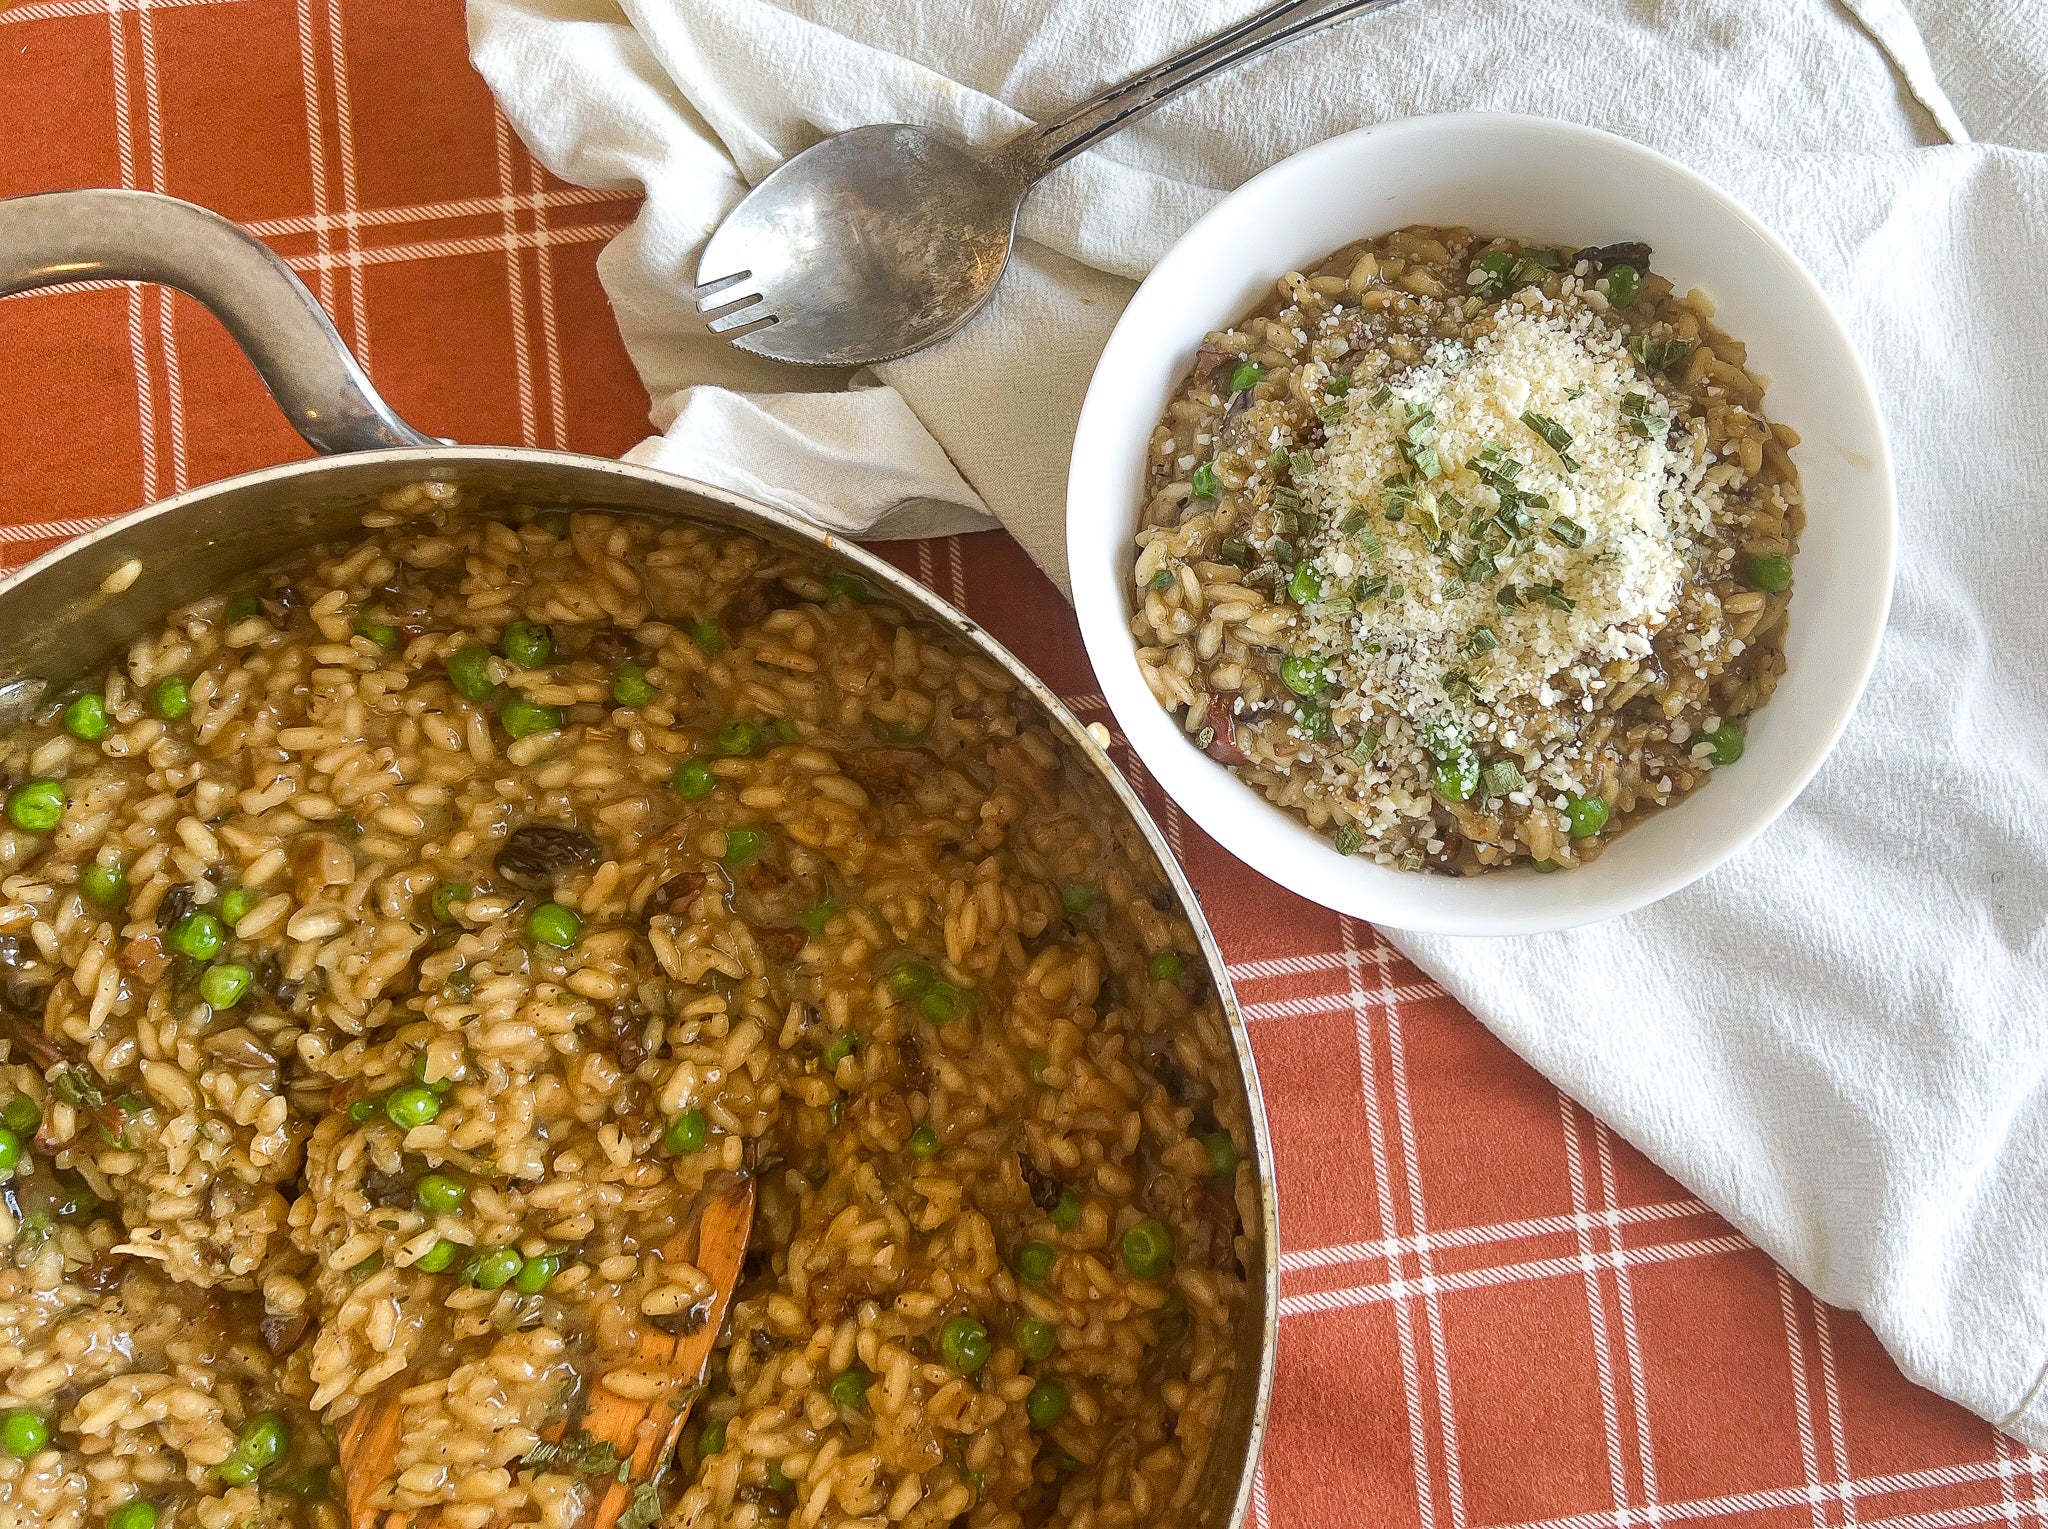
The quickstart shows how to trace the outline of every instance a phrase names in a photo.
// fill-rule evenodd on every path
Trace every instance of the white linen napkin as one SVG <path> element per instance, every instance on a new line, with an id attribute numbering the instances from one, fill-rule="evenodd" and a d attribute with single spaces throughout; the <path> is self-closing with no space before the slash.
<path id="1" fill-rule="evenodd" d="M 1254 0 L 1137 8 L 1112 0 L 984 0 L 970 20 L 942 0 L 471 0 L 473 56 L 526 141 L 568 180 L 647 192 L 642 217 L 602 255 L 599 268 L 665 430 L 635 457 L 765 496 L 840 529 L 916 535 L 998 519 L 1062 582 L 1061 503 L 1068 444 L 1092 362 L 1137 278 L 1223 190 L 1306 143 L 1365 123 L 1426 111 L 1492 107 L 1582 120 L 1649 143 L 1714 177 L 1780 232 L 1833 296 L 1878 378 L 1898 454 L 1905 539 L 1892 624 L 1869 695 L 1827 769 L 1759 845 L 1696 887 L 1636 916 L 1568 935 L 1504 942 L 1401 937 L 1401 945 L 1520 1053 L 1707 1199 L 1826 1300 L 1862 1311 L 1910 1376 L 2048 1448 L 2048 813 L 2048 654 L 2037 628 L 2048 572 L 2035 479 L 2048 465 L 2048 11 L 2030 0 L 1788 0 L 1605 0 L 1508 10 L 1484 0 L 1415 0 L 1218 80 L 1054 175 L 1026 205 L 1016 259 L 995 304 L 953 341 L 846 385 L 845 376 L 778 369 L 691 334 L 678 318 L 699 245 L 743 187 L 819 135 L 868 122 L 918 121 L 989 141 L 1252 10 Z"/>

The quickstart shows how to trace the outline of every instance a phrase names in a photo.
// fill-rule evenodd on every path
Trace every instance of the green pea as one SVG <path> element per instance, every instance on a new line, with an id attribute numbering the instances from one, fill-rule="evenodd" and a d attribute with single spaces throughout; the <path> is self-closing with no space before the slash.
<path id="1" fill-rule="evenodd" d="M 908 1139 L 908 1145 L 911 1152 L 919 1158 L 928 1159 L 937 1155 L 942 1149 L 942 1142 L 934 1128 L 927 1123 L 916 1128 Z"/>
<path id="2" fill-rule="evenodd" d="M 1088 886 L 1078 883 L 1069 883 L 1062 888 L 1061 895 L 1062 905 L 1067 913 L 1077 915 L 1085 913 L 1093 907 L 1097 899 L 1097 894 Z"/>
<path id="3" fill-rule="evenodd" d="M 1177 982 L 1184 975 L 1185 965 L 1183 958 L 1175 951 L 1163 951 L 1154 955 L 1149 964 L 1148 971 L 1151 978 L 1156 981 Z"/>
<path id="4" fill-rule="evenodd" d="M 431 910 L 436 922 L 449 923 L 454 921 L 454 910 L 457 905 L 467 902 L 473 895 L 473 887 L 465 882 L 443 881 L 437 884 L 430 901 Z"/>
<path id="5" fill-rule="evenodd" d="M 1131 1273 L 1142 1279 L 1155 1279 L 1165 1272 L 1172 1260 L 1173 1246 L 1171 1234 L 1161 1221 L 1148 1218 L 1135 1224 L 1125 1233 L 1121 1243 L 1122 1260 Z"/>
<path id="6" fill-rule="evenodd" d="M 349 1119 L 357 1123 L 367 1122 L 383 1110 L 383 1099 L 377 1095 L 359 1099 L 350 1104 L 346 1112 Z"/>
<path id="7" fill-rule="evenodd" d="M 571 530 L 571 519 L 568 511 L 561 509 L 552 509 L 543 511 L 535 517 L 534 523 L 549 535 L 558 540 L 567 540 Z"/>
<path id="8" fill-rule="evenodd" d="M 82 741 L 93 742 L 102 738 L 108 730 L 110 723 L 104 697 L 96 692 L 86 692 L 75 698 L 64 710 L 61 720 L 62 728 L 72 736 Z"/>
<path id="9" fill-rule="evenodd" d="M 614 700 L 619 706 L 634 708 L 644 707 L 655 699 L 656 691 L 648 679 L 644 665 L 629 662 L 620 665 L 615 674 L 611 693 Z"/>
<path id="10" fill-rule="evenodd" d="M 441 1111 L 442 1103 L 440 1096 L 432 1089 L 420 1083 L 395 1089 L 384 1101 L 383 1110 L 390 1122 L 407 1131 L 433 1123 Z"/>
<path id="11" fill-rule="evenodd" d="M 771 725 L 770 731 L 777 741 L 787 743 L 798 742 L 802 734 L 799 725 L 793 718 L 777 718 Z"/>
<path id="12" fill-rule="evenodd" d="M 673 1155 L 681 1155 L 699 1152 L 706 1145 L 708 1130 L 706 1115 L 701 1108 L 693 1108 L 678 1115 L 665 1130 L 661 1143 L 663 1150 Z"/>
<path id="13" fill-rule="evenodd" d="M 227 938 L 226 930 L 220 919 L 211 912 L 201 909 L 187 914 L 171 926 L 166 941 L 174 951 L 197 960 L 207 961 L 216 956 L 224 946 Z"/>
<path id="14" fill-rule="evenodd" d="M 918 996 L 927 990 L 935 979 L 930 965 L 914 958 L 901 961 L 890 969 L 885 979 L 887 990 L 894 998 L 905 999 Z"/>
<path id="15" fill-rule="evenodd" d="M 970 997 L 963 990 L 942 981 L 935 981 L 919 998 L 919 1008 L 922 1014 L 935 1025 L 943 1026 L 961 1017 L 970 1005 Z"/>
<path id="16" fill-rule="evenodd" d="M 1046 1087 L 1045 1073 L 1050 1064 L 1049 1056 L 1042 1050 L 1034 1049 L 1027 1053 L 1025 1064 L 1027 1075 L 1033 1086 Z"/>
<path id="17" fill-rule="evenodd" d="M 1027 1418 L 1033 1428 L 1042 1431 L 1052 1428 L 1066 1415 L 1070 1402 L 1068 1390 L 1057 1378 L 1047 1377 L 1038 1382 L 1028 1396 L 1026 1403 Z"/>
<path id="18" fill-rule="evenodd" d="M 1618 308 L 1624 308 L 1633 304 L 1639 295 L 1641 284 L 1641 273 L 1632 265 L 1623 263 L 1610 266 L 1605 274 L 1609 303 Z"/>
<path id="19" fill-rule="evenodd" d="M 1565 810 L 1571 838 L 1585 838 L 1598 833 L 1607 824 L 1610 808 L 1604 798 L 1598 795 L 1570 797 Z"/>
<path id="20" fill-rule="evenodd" d="M 709 795 L 716 785 L 716 778 L 708 765 L 698 760 L 688 760 L 677 766 L 673 779 L 674 790 L 686 800 L 699 800 Z"/>
<path id="21" fill-rule="evenodd" d="M 1176 576 L 1171 568 L 1163 566 L 1155 572 L 1150 581 L 1149 587 L 1156 591 L 1163 591 L 1174 586 L 1176 580 Z"/>
<path id="22" fill-rule="evenodd" d="M 870 595 L 870 587 L 864 579 L 850 574 L 839 573 L 828 576 L 826 581 L 827 595 L 843 597 L 858 601 L 866 601 Z"/>
<path id="23" fill-rule="evenodd" d="M 225 891 L 219 904 L 221 921 L 232 930 L 255 906 L 260 899 L 260 893 L 247 887 L 235 886 Z"/>
<path id="24" fill-rule="evenodd" d="M 461 1252 L 460 1245 L 448 1239 L 438 1239 L 432 1247 L 413 1264 L 414 1268 L 426 1273 L 440 1273 L 452 1267 Z"/>
<path id="25" fill-rule="evenodd" d="M 1307 604 L 1321 599 L 1323 591 L 1323 583 L 1320 572 L 1312 562 L 1304 561 L 1296 566 L 1287 586 L 1290 598 L 1297 604 Z"/>
<path id="26" fill-rule="evenodd" d="M 721 859 L 728 865 L 742 864 L 758 853 L 761 837 L 758 831 L 748 827 L 737 827 L 726 830 L 724 851 Z"/>
<path id="27" fill-rule="evenodd" d="M 43 1415 L 27 1407 L 16 1407 L 0 1412 L 0 1448 L 18 1458 L 28 1458 L 47 1447 L 51 1436 L 51 1424 Z"/>
<path id="28" fill-rule="evenodd" d="M 9 793 L 5 809 L 8 820 L 17 828 L 25 832 L 46 833 L 58 828 L 69 800 L 68 794 L 61 782 L 51 779 L 39 779 L 24 783 Z"/>
<path id="29" fill-rule="evenodd" d="M 1711 746 L 1711 757 L 1716 765 L 1732 764 L 1740 759 L 1745 751 L 1746 741 L 1743 732 L 1733 723 L 1724 724 L 1703 734 L 1703 740 Z"/>
<path id="30" fill-rule="evenodd" d="M 1056 1250 L 1048 1244 L 1034 1241 L 1025 1243 L 1017 1249 L 1014 1261 L 1016 1270 L 1020 1277 L 1031 1283 L 1041 1283 L 1049 1278 L 1056 1258 Z"/>
<path id="31" fill-rule="evenodd" d="M 1070 1190 L 1063 1190 L 1048 1215 L 1056 1227 L 1063 1231 L 1071 1231 L 1078 1224 L 1083 1208 L 1082 1200 Z"/>
<path id="32" fill-rule="evenodd" d="M 359 614 L 354 626 L 355 632 L 371 641 L 378 647 L 388 650 L 398 648 L 402 635 L 397 626 L 369 611 Z"/>
<path id="33" fill-rule="evenodd" d="M 87 900 L 104 907 L 111 907 L 124 901 L 127 891 L 127 877 L 124 869 L 118 865 L 107 865 L 96 862 L 85 866 L 80 874 L 79 889 Z"/>
<path id="34" fill-rule="evenodd" d="M 226 607 L 226 620 L 232 624 L 244 621 L 258 614 L 260 607 L 258 597 L 252 592 L 243 591 L 233 595 L 229 600 Z"/>
<path id="35" fill-rule="evenodd" d="M 861 1037 L 855 1032 L 848 1031 L 839 1035 L 825 1048 L 823 1059 L 828 1070 L 835 1071 L 840 1063 L 860 1047 Z"/>
<path id="36" fill-rule="evenodd" d="M 515 697 L 505 703 L 500 715 L 500 719 L 508 735 L 515 740 L 559 729 L 563 724 L 563 713 L 559 708 L 534 703 L 522 697 Z"/>
<path id="37" fill-rule="evenodd" d="M 436 1214 L 452 1214 L 460 1211 L 464 1206 L 469 1191 L 466 1185 L 451 1176 L 438 1173 L 430 1173 L 421 1177 L 415 1187 L 416 1196 L 422 1208 Z"/>
<path id="38" fill-rule="evenodd" d="M 249 968 L 237 963 L 222 963 L 208 968 L 200 977 L 199 986 L 200 997 L 211 1009 L 220 1010 L 232 1009 L 247 994 L 252 982 L 252 974 Z"/>
<path id="39" fill-rule="evenodd" d="M 1531 861 L 1531 868 L 1539 874 L 1552 874 L 1560 870 L 1561 866 L 1557 862 L 1546 859 L 1537 859 Z"/>
<path id="40" fill-rule="evenodd" d="M 1327 677 L 1323 660 L 1313 656 L 1290 655 L 1282 660 L 1280 671 L 1283 683 L 1298 696 L 1316 697 L 1325 687 Z"/>
<path id="41" fill-rule="evenodd" d="M 582 921 L 576 912 L 558 903 L 548 902 L 540 905 L 529 914 L 525 926 L 528 937 L 535 942 L 563 949 L 571 948 L 581 936 Z"/>
<path id="42" fill-rule="evenodd" d="M 137 1498 L 126 1503 L 109 1514 L 105 1521 L 105 1529 L 155 1529 L 158 1519 L 157 1509 L 147 1501 Z"/>
<path id="43" fill-rule="evenodd" d="M 865 1406 L 867 1390 L 873 1381 L 872 1375 L 863 1368 L 856 1366 L 841 1373 L 828 1385 L 828 1394 L 835 1403 L 850 1410 L 860 1410 Z"/>
<path id="44" fill-rule="evenodd" d="M 1435 791 L 1447 802 L 1462 802 L 1468 800 L 1477 788 L 1478 773 L 1476 756 L 1468 750 L 1442 759 L 1434 767 L 1432 781 Z"/>
<path id="45" fill-rule="evenodd" d="M 800 926 L 812 937 L 820 936 L 834 914 L 839 911 L 836 903 L 829 898 L 812 907 L 802 911 L 797 915 Z"/>
<path id="46" fill-rule="evenodd" d="M 547 626 L 518 618 L 507 625 L 501 638 L 500 650 L 507 659 L 525 669 L 537 669 L 546 665 L 553 652 L 552 634 Z"/>
<path id="47" fill-rule="evenodd" d="M 525 1258 L 513 1279 L 514 1289 L 523 1294 L 536 1294 L 544 1290 L 561 1268 L 563 1259 L 554 1253 Z"/>
<path id="48" fill-rule="evenodd" d="M 882 728 L 883 737 L 889 742 L 897 744 L 909 744 L 918 742 L 926 737 L 928 730 L 927 724 L 912 720 L 887 722 Z"/>
<path id="49" fill-rule="evenodd" d="M 692 640 L 706 655 L 718 653 L 726 643 L 717 617 L 706 617 L 689 623 L 685 629 Z"/>
<path id="50" fill-rule="evenodd" d="M 495 1246 L 477 1249 L 466 1266 L 465 1273 L 470 1283 L 479 1288 L 490 1290 L 502 1288 L 519 1274 L 525 1262 L 517 1250 L 508 1246 Z"/>
<path id="51" fill-rule="evenodd" d="M 794 1487 L 794 1481 L 782 1468 L 779 1462 L 771 1461 L 765 1464 L 765 1473 L 767 1485 L 773 1490 L 779 1493 L 787 1493 Z"/>
<path id="52" fill-rule="evenodd" d="M 232 1455 L 216 1469 L 223 1480 L 235 1484 L 247 1484 L 288 1452 L 293 1437 L 289 1423 L 280 1413 L 264 1412 L 251 1417 L 240 1429 Z"/>
<path id="53" fill-rule="evenodd" d="M 1161 1342 L 1168 1345 L 1176 1344 L 1186 1338 L 1192 1329 L 1192 1321 L 1184 1300 L 1176 1292 L 1160 1311 L 1158 1318 L 1158 1333 Z"/>
<path id="54" fill-rule="evenodd" d="M 1043 1361 L 1056 1352 L 1059 1345 L 1059 1334 L 1056 1326 L 1037 1318 L 1026 1316 L 1017 1321 L 1014 1331 L 1015 1340 L 1027 1360 L 1034 1363 Z"/>
<path id="55" fill-rule="evenodd" d="M 9 1127 L 0 1124 L 0 1178 L 9 1177 L 20 1164 L 24 1155 L 24 1148 L 20 1136 Z"/>
<path id="56" fill-rule="evenodd" d="M 43 1112 L 33 1097 L 25 1093 L 18 1093 L 11 1097 L 4 1106 L 0 1106 L 0 1123 L 24 1138 L 30 1136 L 39 1128 L 43 1118 Z"/>
<path id="57" fill-rule="evenodd" d="M 1228 1132 L 1218 1131 L 1202 1137 L 1203 1146 L 1208 1157 L 1212 1174 L 1225 1177 L 1234 1173 L 1240 1162 L 1240 1157 L 1232 1137 Z"/>
<path id="58" fill-rule="evenodd" d="M 721 1451 L 725 1447 L 728 1424 L 727 1420 L 721 1419 L 706 1424 L 698 1439 L 696 1452 L 699 1459 L 703 1459 Z"/>
<path id="59" fill-rule="evenodd" d="M 191 709 L 190 688 L 189 682 L 180 676 L 166 676 L 155 683 L 150 692 L 150 707 L 159 718 L 166 721 L 174 721 L 185 717 Z"/>
<path id="60" fill-rule="evenodd" d="M 479 644 L 471 644 L 460 649 L 446 660 L 446 668 L 451 680 L 459 694 L 472 701 L 481 701 L 490 697 L 497 688 L 490 674 L 490 650 Z"/>
<path id="61" fill-rule="evenodd" d="M 1264 369 L 1256 363 L 1245 361 L 1237 364 L 1232 370 L 1229 380 L 1229 390 L 1234 393 L 1246 391 L 1255 386 L 1264 374 Z"/>
<path id="62" fill-rule="evenodd" d="M 992 1345 L 986 1325 L 965 1314 L 953 1317 L 944 1324 L 940 1336 L 940 1356 L 948 1368 L 963 1376 L 973 1374 L 985 1364 L 992 1351 Z"/>
<path id="63" fill-rule="evenodd" d="M 760 753 L 765 743 L 765 735 L 758 725 L 743 719 L 734 719 L 721 724 L 714 735 L 713 749 L 720 757 L 745 757 Z"/>
<path id="64" fill-rule="evenodd" d="M 1780 592 L 1788 588 L 1792 578 L 1792 567 L 1789 557 L 1773 554 L 1752 559 L 1747 565 L 1746 574 L 1747 580 L 1754 589 L 1769 593 Z"/>

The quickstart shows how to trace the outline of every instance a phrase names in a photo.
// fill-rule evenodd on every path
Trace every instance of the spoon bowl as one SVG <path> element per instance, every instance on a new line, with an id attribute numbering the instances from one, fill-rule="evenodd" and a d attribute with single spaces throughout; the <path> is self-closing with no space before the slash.
<path id="1" fill-rule="evenodd" d="M 722 307 L 714 332 L 761 324 L 732 343 L 766 357 L 802 363 L 850 366 L 891 358 L 935 343 L 958 330 L 991 296 L 1009 257 L 1022 188 L 962 142 L 936 130 L 908 125 L 875 125 L 828 137 L 780 165 L 722 222 L 700 256 L 699 283 L 740 296 L 739 305 Z M 793 303 L 775 301 L 775 294 L 800 293 Z"/>

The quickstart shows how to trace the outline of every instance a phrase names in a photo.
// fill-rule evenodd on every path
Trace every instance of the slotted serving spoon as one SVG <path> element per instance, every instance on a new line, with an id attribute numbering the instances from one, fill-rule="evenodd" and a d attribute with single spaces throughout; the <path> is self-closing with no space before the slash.
<path id="1" fill-rule="evenodd" d="M 993 147 L 972 146 L 934 128 L 898 124 L 862 127 L 835 135 L 800 152 L 763 179 L 721 222 L 701 254 L 693 298 L 709 332 L 757 354 L 800 364 L 859 365 L 889 359 L 933 344 L 959 330 L 991 297 L 1009 258 L 1018 210 L 1031 189 L 1047 173 L 1184 91 L 1238 64 L 1350 18 L 1387 8 L 1397 0 L 1286 0 Z"/>
<path id="2" fill-rule="evenodd" d="M 752 1175 L 722 1174 L 706 1186 L 682 1227 L 662 1246 L 663 1259 L 691 1263 L 713 1282 L 701 1325 L 679 1336 L 643 1328 L 631 1352 L 602 1356 L 586 1413 L 572 1422 L 597 1443 L 608 1443 L 624 1465 L 586 1506 L 579 1529 L 612 1529 L 633 1501 L 639 1487 L 657 1478 L 685 1425 L 740 1276 L 754 1215 L 755 1185 Z M 348 1416 L 339 1429 L 337 1445 L 345 1480 L 344 1503 L 349 1529 L 424 1529 L 439 1516 L 432 1511 L 380 1510 L 371 1502 L 379 1487 L 390 1478 L 401 1434 L 403 1375 Z M 622 1365 L 667 1372 L 668 1382 L 652 1399 L 631 1400 L 602 1386 L 602 1370 Z M 542 1432 L 558 1443 L 573 1420 L 561 1419 Z"/>

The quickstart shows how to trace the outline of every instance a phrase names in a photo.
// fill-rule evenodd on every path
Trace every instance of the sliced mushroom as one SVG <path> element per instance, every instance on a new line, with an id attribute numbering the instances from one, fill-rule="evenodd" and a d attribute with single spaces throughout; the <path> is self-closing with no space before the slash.
<path id="1" fill-rule="evenodd" d="M 201 1042 L 202 1049 L 229 1066 L 250 1070 L 274 1069 L 278 1064 L 277 1056 L 247 1027 L 238 1026 L 207 1035 Z"/>
<path id="2" fill-rule="evenodd" d="M 300 1313 L 289 1316 L 265 1316 L 259 1324 L 260 1335 L 267 1350 L 273 1356 L 282 1357 L 297 1348 L 309 1332 L 312 1322 L 310 1314 Z"/>
<path id="3" fill-rule="evenodd" d="M 603 848 L 593 837 L 579 828 L 553 824 L 528 824 L 512 832 L 493 861 L 497 875 L 511 885 L 530 891 L 549 890 L 560 875 L 576 868 L 594 866 L 603 860 Z"/>
<path id="4" fill-rule="evenodd" d="M 1624 264 L 1633 266 L 1640 272 L 1648 272 L 1653 251 L 1647 243 L 1632 241 L 1582 249 L 1577 252 L 1576 259 L 1588 262 L 1596 275 L 1602 273 L 1615 265 Z"/>
<path id="5" fill-rule="evenodd" d="M 293 876 L 295 891 L 302 902 L 312 901 L 328 888 L 351 884 L 357 874 L 354 858 L 348 847 L 337 839 L 323 834 L 304 836 L 294 841 L 287 853 L 287 860 Z"/>

